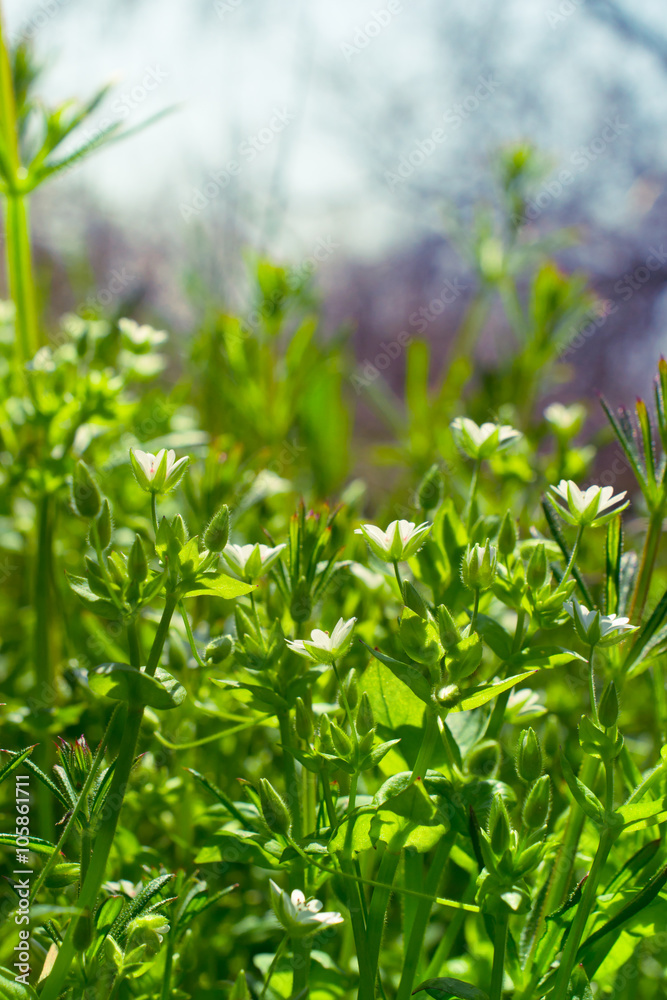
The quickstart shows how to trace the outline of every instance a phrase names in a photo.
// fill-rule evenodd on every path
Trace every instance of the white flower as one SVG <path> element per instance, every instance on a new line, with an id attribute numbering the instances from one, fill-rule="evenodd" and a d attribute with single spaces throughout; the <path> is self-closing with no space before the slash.
<path id="1" fill-rule="evenodd" d="M 489 459 L 495 452 L 503 450 L 522 437 L 521 432 L 508 425 L 500 425 L 489 422 L 478 425 L 468 417 L 456 417 L 450 425 L 457 446 L 471 458 L 478 460 Z"/>
<path id="2" fill-rule="evenodd" d="M 586 410 L 582 405 L 577 403 L 567 406 L 555 401 L 544 409 L 544 416 L 547 421 L 554 429 L 557 434 L 567 438 L 572 437 L 581 429 L 586 415 Z"/>
<path id="3" fill-rule="evenodd" d="M 549 489 L 553 495 L 550 499 L 560 515 L 566 523 L 577 526 L 589 525 L 595 528 L 604 525 L 629 505 L 629 499 L 617 507 L 626 495 L 626 490 L 614 496 L 613 486 L 592 486 L 582 492 L 572 480 L 561 480 L 558 486 L 550 486 Z"/>
<path id="4" fill-rule="evenodd" d="M 127 318 L 121 318 L 118 323 L 118 327 L 131 349 L 135 353 L 145 353 L 165 342 L 168 339 L 165 331 L 158 331 L 148 325 L 140 325 L 134 320 Z"/>
<path id="5" fill-rule="evenodd" d="M 342 618 L 339 619 L 331 634 L 320 629 L 312 630 L 310 640 L 286 640 L 287 645 L 296 653 L 313 660 L 317 663 L 332 663 L 346 651 L 351 642 L 352 632 L 357 619 L 353 617 L 346 621 Z"/>
<path id="6" fill-rule="evenodd" d="M 372 551 L 380 559 L 387 562 L 407 560 L 415 554 L 422 545 L 432 526 L 430 522 L 425 522 L 418 526 L 406 520 L 396 520 L 390 523 L 386 531 L 372 524 L 361 525 L 355 532 L 364 536 Z"/>
<path id="7" fill-rule="evenodd" d="M 177 485 L 185 471 L 189 460 L 188 456 L 181 458 L 177 462 L 174 450 L 161 449 L 156 455 L 137 449 L 130 449 L 130 459 L 137 481 L 142 488 L 151 493 L 160 493 L 168 491 Z"/>
<path id="8" fill-rule="evenodd" d="M 591 646 L 598 645 L 605 647 L 621 642 L 628 634 L 637 630 L 637 626 L 632 626 L 627 617 L 620 617 L 615 614 L 601 615 L 599 610 L 589 610 L 575 598 L 564 603 L 563 607 L 573 619 L 577 633 L 584 643 Z"/>
<path id="9" fill-rule="evenodd" d="M 272 907 L 279 922 L 291 937 L 304 937 L 326 928 L 342 923 L 344 919 L 339 912 L 322 912 L 323 903 L 315 898 L 307 901 L 303 893 L 299 890 L 294 890 L 290 895 L 281 889 L 274 881 L 270 879 L 270 886 Z"/>
<path id="10" fill-rule="evenodd" d="M 254 544 L 238 545 L 229 543 L 223 551 L 224 558 L 232 569 L 240 576 L 249 582 L 263 575 L 275 562 L 285 547 L 285 543 L 272 547 L 262 544 Z"/>

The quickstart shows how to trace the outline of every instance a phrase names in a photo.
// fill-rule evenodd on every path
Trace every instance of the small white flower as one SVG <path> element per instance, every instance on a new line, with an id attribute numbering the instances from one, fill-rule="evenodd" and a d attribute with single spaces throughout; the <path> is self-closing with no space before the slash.
<path id="1" fill-rule="evenodd" d="M 118 327 L 128 344 L 131 350 L 135 353 L 145 353 L 165 342 L 168 339 L 165 331 L 158 331 L 148 325 L 140 325 L 134 320 L 127 318 L 121 318 L 118 323 Z"/>
<path id="2" fill-rule="evenodd" d="M 586 410 L 581 404 L 577 403 L 567 406 L 555 401 L 544 409 L 544 416 L 547 421 L 554 429 L 557 434 L 567 438 L 573 437 L 582 427 L 586 414 Z"/>
<path id="3" fill-rule="evenodd" d="M 564 603 L 563 607 L 573 620 L 577 633 L 584 643 L 591 646 L 598 645 L 605 647 L 620 643 L 628 634 L 637 630 L 637 626 L 632 626 L 627 617 L 622 617 L 615 614 L 602 615 L 599 610 L 589 610 L 575 598 Z"/>
<path id="4" fill-rule="evenodd" d="M 137 449 L 130 449 L 130 459 L 137 481 L 142 488 L 151 493 L 159 493 L 166 492 L 175 487 L 184 473 L 190 457 L 183 457 L 177 461 L 174 450 L 161 449 L 156 455 Z"/>
<path id="5" fill-rule="evenodd" d="M 353 629 L 357 619 L 353 617 L 346 621 L 342 618 L 339 619 L 331 634 L 320 629 L 312 630 L 310 640 L 286 640 L 287 645 L 295 652 L 319 663 L 332 663 L 346 651 L 351 642 Z"/>
<path id="6" fill-rule="evenodd" d="M 431 523 L 425 522 L 418 526 L 406 520 L 396 520 L 390 523 L 386 531 L 372 524 L 365 524 L 355 530 L 355 534 L 363 535 L 372 551 L 377 557 L 386 562 L 401 561 L 409 559 L 419 550 L 432 527 Z"/>
<path id="7" fill-rule="evenodd" d="M 450 425 L 457 446 L 471 458 L 477 460 L 489 459 L 496 452 L 505 449 L 522 437 L 521 432 L 508 425 L 500 425 L 489 422 L 478 425 L 468 417 L 456 417 Z"/>
<path id="8" fill-rule="evenodd" d="M 276 561 L 285 547 L 285 543 L 272 547 L 262 544 L 253 544 L 239 545 L 230 543 L 224 548 L 223 555 L 229 565 L 240 577 L 250 582 L 265 574 Z"/>
<path id="9" fill-rule="evenodd" d="M 550 498 L 563 520 L 572 525 L 598 527 L 604 525 L 629 505 L 629 499 L 617 507 L 626 495 L 626 490 L 614 496 L 613 486 L 592 486 L 582 492 L 573 480 L 561 480 L 558 486 L 548 487 L 552 494 Z"/>
<path id="10" fill-rule="evenodd" d="M 316 899 L 307 900 L 301 890 L 294 890 L 291 895 L 281 889 L 274 881 L 270 880 L 271 901 L 274 912 L 279 922 L 291 937 L 304 937 L 326 928 L 342 923 L 344 919 L 339 912 L 322 912 L 323 903 Z"/>

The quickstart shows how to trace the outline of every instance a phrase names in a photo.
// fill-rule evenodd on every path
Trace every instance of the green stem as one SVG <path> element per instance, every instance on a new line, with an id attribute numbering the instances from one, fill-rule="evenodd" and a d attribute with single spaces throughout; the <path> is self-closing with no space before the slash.
<path id="1" fill-rule="evenodd" d="M 599 720 L 596 695 L 595 690 L 595 683 L 593 666 L 594 650 L 594 646 L 591 646 L 589 660 L 588 682 L 589 686 L 589 695 L 591 712 L 595 725 L 599 727 Z"/>
<path id="2" fill-rule="evenodd" d="M 489 993 L 489 1000 L 501 1000 L 502 995 L 506 949 L 508 936 L 509 914 L 504 911 L 495 918 L 494 949 L 491 983 Z"/>
<path id="3" fill-rule="evenodd" d="M 432 908 L 430 901 L 420 900 L 416 907 L 407 943 L 400 982 L 395 1000 L 408 1000 L 411 993 L 418 968 L 425 934 Z M 424 892 L 436 895 L 456 836 L 455 832 L 449 831 L 440 841 L 436 850 L 424 884 Z"/>
<path id="4" fill-rule="evenodd" d="M 427 715 L 424 733 L 418 754 L 412 773 L 412 780 L 424 778 L 440 737 L 438 716 L 429 712 Z"/>
<path id="5" fill-rule="evenodd" d="M 207 665 L 198 652 L 188 615 L 182 598 L 178 603 L 178 608 L 181 615 L 190 647 L 196 662 L 202 668 L 207 669 Z"/>
<path id="6" fill-rule="evenodd" d="M 155 492 L 151 492 L 151 517 L 153 525 L 155 535 L 157 541 L 158 529 L 157 504 L 157 495 Z"/>
<path id="7" fill-rule="evenodd" d="M 601 875 L 614 839 L 610 831 L 606 828 L 601 835 L 591 870 L 586 880 L 581 898 L 579 902 L 568 934 L 556 977 L 552 996 L 549 1000 L 566 1000 L 567 990 L 579 947 L 589 918 L 597 897 L 597 890 Z"/>
<path id="8" fill-rule="evenodd" d="M 36 706 L 34 714 L 39 729 L 48 718 L 48 707 L 52 702 L 54 682 L 51 647 L 53 599 L 53 499 L 49 494 L 43 494 L 39 502 L 38 513 L 38 529 L 33 601 L 35 610 L 35 622 L 33 651 L 36 689 L 34 695 Z M 53 804 L 49 790 L 40 782 L 38 793 L 38 818 L 42 836 L 49 840 L 53 824 Z M 38 749 L 37 760 L 42 769 L 48 773 L 53 763 L 50 740 Z"/>
<path id="9" fill-rule="evenodd" d="M 496 700 L 494 707 L 491 713 L 485 734 L 485 738 L 490 739 L 496 739 L 501 731 L 510 694 L 509 690 L 500 694 Z M 518 611 L 512 647 L 512 653 L 517 653 L 521 651 L 523 640 L 523 636 L 527 612 L 523 609 Z"/>
<path id="10" fill-rule="evenodd" d="M 278 713 L 280 735 L 283 748 L 282 759 L 286 798 L 293 822 L 294 840 L 300 840 L 303 834 L 301 807 L 299 792 L 299 787 L 296 775 L 295 760 L 288 748 L 292 747 L 291 722 L 289 710 Z"/>
<path id="11" fill-rule="evenodd" d="M 466 507 L 466 522 L 468 538 L 470 538 L 470 534 L 473 526 L 474 508 L 474 503 L 476 496 L 479 481 L 479 477 L 481 466 L 481 459 L 475 459 L 471 481 Z"/>
<path id="12" fill-rule="evenodd" d="M 662 530 L 664 512 L 662 505 L 651 514 L 635 588 L 630 607 L 629 618 L 640 623 L 643 613 L 649 590 Z"/>
<path id="13" fill-rule="evenodd" d="M 478 614 L 479 608 L 480 596 L 480 592 L 479 588 L 475 588 L 474 593 L 474 600 L 473 609 L 470 622 L 470 634 L 474 631 Z"/>
<path id="14" fill-rule="evenodd" d="M 394 880 L 400 857 L 400 853 L 408 835 L 409 827 L 393 836 L 385 849 L 378 872 L 377 880 L 379 884 L 373 891 L 368 913 L 367 941 L 368 959 L 372 979 L 360 985 L 358 1000 L 373 1000 L 378 969 L 379 954 L 387 909 L 391 895 Z"/>
<path id="15" fill-rule="evenodd" d="M 285 934 L 278 947 L 275 953 L 267 974 L 267 976 L 260 994 L 260 1000 L 263 1000 L 269 986 L 276 967 L 280 958 L 286 947 L 289 940 L 289 935 Z"/>
<path id="16" fill-rule="evenodd" d="M 403 600 L 403 593 L 402 580 L 398 563 L 398 560 L 393 560 L 393 566 L 396 580 L 398 585 L 399 595 L 400 599 Z"/>
<path id="17" fill-rule="evenodd" d="M 570 554 L 569 560 L 559 586 L 562 586 L 568 579 L 572 571 L 584 531 L 584 526 L 580 525 L 578 529 L 574 544 Z"/>
<path id="18" fill-rule="evenodd" d="M 104 879 L 106 866 L 115 835 L 133 763 L 145 706 L 129 704 L 118 757 L 107 796 L 104 814 L 97 833 L 89 867 L 78 898 L 77 904 L 83 912 L 92 912 Z M 75 954 L 74 933 L 78 918 L 71 920 L 67 933 L 40 996 L 40 1000 L 56 1000 L 62 990 Z M 163 612 L 149 656 L 146 673 L 153 676 L 158 665 L 177 599 L 176 595 L 170 593 L 167 597 Z"/>

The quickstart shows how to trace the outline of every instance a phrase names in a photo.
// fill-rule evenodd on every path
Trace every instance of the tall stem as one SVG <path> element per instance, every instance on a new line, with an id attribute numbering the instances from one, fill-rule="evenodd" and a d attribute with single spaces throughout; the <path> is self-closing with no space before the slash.
<path id="1" fill-rule="evenodd" d="M 16 315 L 15 319 L 17 336 L 16 351 L 17 362 L 23 363 L 35 354 L 40 344 L 35 287 L 32 264 L 26 195 L 21 190 L 20 162 L 16 108 L 10 59 L 5 40 L 2 14 L 0 10 L 0 120 L 7 156 L 6 169 L 11 172 L 5 194 L 6 259 L 9 292 L 15 305 Z"/>
<path id="2" fill-rule="evenodd" d="M 509 917 L 508 912 L 504 911 L 495 918 L 494 951 L 491 982 L 489 993 L 489 1000 L 501 1000 L 502 994 L 506 948 L 507 944 Z"/>
<path id="3" fill-rule="evenodd" d="M 54 681 L 51 657 L 53 558 L 53 498 L 47 493 L 40 498 L 38 510 L 37 544 L 33 598 L 35 611 L 35 621 L 33 654 L 36 691 L 34 696 L 36 704 L 35 715 L 38 725 L 47 718 L 47 706 L 53 703 Z M 40 830 L 45 838 L 49 839 L 53 824 L 53 804 L 49 790 L 40 782 L 38 796 L 38 811 Z M 51 741 L 46 741 L 39 750 L 37 760 L 44 771 L 50 771 L 52 763 Z"/>
<path id="4" fill-rule="evenodd" d="M 661 505 L 657 510 L 652 513 L 650 518 L 636 583 L 630 607 L 629 615 L 632 620 L 641 621 L 650 586 L 651 579 L 661 536 L 664 511 Z"/>

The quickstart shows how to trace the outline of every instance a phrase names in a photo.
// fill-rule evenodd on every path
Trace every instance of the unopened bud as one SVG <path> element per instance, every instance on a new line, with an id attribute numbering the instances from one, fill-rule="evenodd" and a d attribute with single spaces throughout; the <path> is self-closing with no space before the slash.
<path id="1" fill-rule="evenodd" d="M 205 660 L 215 664 L 222 662 L 232 653 L 233 643 L 232 638 L 228 635 L 221 635 L 211 640 L 206 647 L 204 656 Z"/>
<path id="2" fill-rule="evenodd" d="M 356 729 L 361 737 L 374 730 L 375 723 L 373 710 L 367 693 L 363 692 L 360 700 L 356 718 Z"/>
<path id="3" fill-rule="evenodd" d="M 528 562 L 526 573 L 526 580 L 530 588 L 537 590 L 544 586 L 548 579 L 549 571 L 546 549 L 543 543 L 539 543 L 533 549 Z"/>
<path id="4" fill-rule="evenodd" d="M 285 836 L 289 834 L 291 827 L 291 819 L 289 811 L 285 802 L 267 779 L 261 778 L 259 792 L 261 809 L 265 822 L 272 832 Z"/>
<path id="5" fill-rule="evenodd" d="M 352 749 L 352 743 L 348 736 L 335 722 L 331 722 L 331 737 L 337 755 L 342 758 L 347 758 Z"/>
<path id="6" fill-rule="evenodd" d="M 53 889 L 63 888 L 78 881 L 80 874 L 80 868 L 79 864 L 73 863 L 56 864 L 44 881 L 45 887 Z"/>
<path id="7" fill-rule="evenodd" d="M 497 570 L 497 548 L 487 540 L 483 546 L 477 544 L 468 546 L 461 565 L 461 576 L 463 584 L 470 589 L 481 591 L 488 590 L 494 582 Z"/>
<path id="8" fill-rule="evenodd" d="M 229 535 L 229 510 L 228 506 L 223 504 L 215 513 L 204 533 L 203 542 L 205 548 L 212 552 L 221 552 L 225 547 L 228 541 Z"/>
<path id="9" fill-rule="evenodd" d="M 529 728 L 522 731 L 519 737 L 516 756 L 516 764 L 517 772 L 522 779 L 528 783 L 533 783 L 541 776 L 543 769 L 543 757 L 539 741 L 533 729 Z"/>
<path id="10" fill-rule="evenodd" d="M 477 745 L 471 750 L 466 759 L 467 768 L 470 773 L 478 777 L 485 779 L 492 777 L 496 774 L 499 765 L 500 757 L 500 746 L 498 742 L 494 740 L 485 740 Z"/>
<path id="11" fill-rule="evenodd" d="M 428 608 L 423 598 L 410 581 L 404 579 L 402 589 L 404 605 L 423 619 L 428 619 Z"/>
<path id="12" fill-rule="evenodd" d="M 83 518 L 92 519 L 98 516 L 101 509 L 102 498 L 98 485 L 84 461 L 78 461 L 73 474 L 72 489 L 72 503 L 77 514 Z"/>
<path id="13" fill-rule="evenodd" d="M 334 754 L 335 750 L 331 734 L 331 723 L 327 715 L 322 715 L 320 722 L 319 735 L 320 748 L 324 754 Z"/>
<path id="14" fill-rule="evenodd" d="M 530 830 L 539 829 L 547 823 L 551 801 L 551 785 L 548 775 L 542 775 L 535 783 L 530 790 L 523 807 L 523 822 Z"/>
<path id="15" fill-rule="evenodd" d="M 447 649 L 459 642 L 461 636 L 460 631 L 452 615 L 444 604 L 437 607 L 438 624 L 441 643 Z"/>
<path id="16" fill-rule="evenodd" d="M 606 729 L 616 725 L 619 714 L 619 706 L 618 697 L 614 681 L 612 680 L 605 688 L 601 697 L 598 710 L 599 721 Z"/>
<path id="17" fill-rule="evenodd" d="M 505 557 L 513 553 L 516 547 L 518 536 L 516 523 L 509 510 L 505 514 L 501 523 L 497 540 L 497 545 L 499 553 Z"/>
<path id="18" fill-rule="evenodd" d="M 189 534 L 184 519 L 180 513 L 174 516 L 171 523 L 171 527 L 173 536 L 179 543 L 182 547 L 187 542 Z"/>
<path id="19" fill-rule="evenodd" d="M 359 691 L 356 673 L 353 669 L 348 678 L 346 684 L 346 696 L 349 708 L 353 712 L 359 701 Z"/>
<path id="20" fill-rule="evenodd" d="M 112 526 L 112 518 L 110 506 L 108 499 L 103 498 L 101 509 L 96 522 L 98 536 L 101 548 L 104 550 L 109 546 L 111 540 Z"/>
<path id="21" fill-rule="evenodd" d="M 146 579 L 148 572 L 148 567 L 146 555 L 140 536 L 137 534 L 129 553 L 127 567 L 130 580 L 140 582 Z"/>
<path id="22" fill-rule="evenodd" d="M 295 719 L 296 731 L 300 738 L 309 743 L 313 735 L 313 729 L 312 714 L 301 697 L 297 697 L 295 709 Z"/>
<path id="23" fill-rule="evenodd" d="M 490 811 L 488 828 L 491 848 L 496 857 L 501 857 L 509 846 L 510 840 L 510 824 L 509 817 L 505 803 L 500 795 L 496 795 L 493 799 Z"/>

